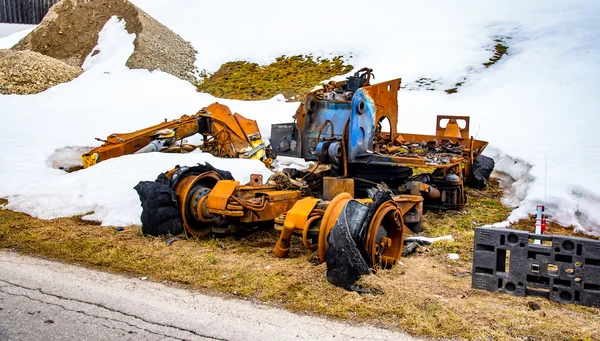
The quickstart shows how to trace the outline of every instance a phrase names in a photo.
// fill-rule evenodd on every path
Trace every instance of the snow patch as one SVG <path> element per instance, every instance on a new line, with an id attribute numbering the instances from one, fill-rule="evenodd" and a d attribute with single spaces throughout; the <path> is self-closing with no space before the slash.
<path id="1" fill-rule="evenodd" d="M 22 39 L 26 36 L 38 26 L 36 25 L 8 24 L 4 23 L 0 23 L 0 49 L 10 49 Z"/>
<path id="2" fill-rule="evenodd" d="M 284 156 L 278 156 L 274 161 L 272 165 L 275 172 L 280 172 L 287 168 L 299 170 L 307 170 L 313 166 L 314 162 L 307 161 L 301 158 L 288 157 Z"/>
<path id="3" fill-rule="evenodd" d="M 127 61 L 134 52 L 134 42 L 136 37 L 135 33 L 129 34 L 126 29 L 126 23 L 124 19 L 119 20 L 117 16 L 112 16 L 105 24 L 102 29 L 98 34 L 99 38 L 97 44 L 86 58 L 82 66 L 83 71 L 88 71 L 93 68 L 95 72 L 117 72 L 127 68 L 125 65 Z"/>
<path id="4" fill-rule="evenodd" d="M 66 146 L 68 147 L 60 148 L 56 149 L 55 153 L 54 153 L 48 157 L 46 164 L 50 167 L 58 169 L 67 170 L 83 166 L 82 159 L 82 154 L 88 153 L 94 147 L 88 147 Z"/>

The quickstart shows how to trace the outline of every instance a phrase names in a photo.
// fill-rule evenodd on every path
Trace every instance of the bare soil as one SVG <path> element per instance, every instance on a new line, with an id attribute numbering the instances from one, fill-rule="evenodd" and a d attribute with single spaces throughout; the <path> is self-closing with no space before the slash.
<path id="1" fill-rule="evenodd" d="M 70 65 L 80 67 L 97 43 L 99 33 L 110 17 L 115 16 L 126 21 L 127 32 L 136 34 L 134 53 L 127 62 L 127 66 L 134 69 L 162 70 L 182 79 L 190 81 L 194 80 L 195 69 L 194 65 L 196 52 L 190 43 L 186 41 L 127 0 L 63 0 L 52 7 L 38 27 L 12 48 L 16 50 L 31 50 L 60 60 Z"/>

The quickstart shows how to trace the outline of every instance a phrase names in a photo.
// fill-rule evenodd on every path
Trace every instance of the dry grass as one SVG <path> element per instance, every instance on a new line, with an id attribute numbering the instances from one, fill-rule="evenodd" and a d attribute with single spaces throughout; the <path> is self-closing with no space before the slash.
<path id="1" fill-rule="evenodd" d="M 57 259 L 105 270 L 139 276 L 147 276 L 154 281 L 171 281 L 209 293 L 230 296 L 235 295 L 296 311 L 373 324 L 394 329 L 398 328 L 415 335 L 432 337 L 483 340 L 564 340 L 599 340 L 600 309 L 559 304 L 539 298 L 511 296 L 472 290 L 470 277 L 473 234 L 473 227 L 503 219 L 509 211 L 499 203 L 500 192 L 495 185 L 486 192 L 470 191 L 470 206 L 462 213 L 426 213 L 425 235 L 437 236 L 452 233 L 456 242 L 441 243 L 421 249 L 419 253 L 403 259 L 404 265 L 363 278 L 362 285 L 382 289 L 384 295 L 361 295 L 329 285 L 325 277 L 325 265 L 316 265 L 317 255 L 302 248 L 299 239 L 293 239 L 290 259 L 276 259 L 271 252 L 279 233 L 271 230 L 256 231 L 245 236 L 178 241 L 169 246 L 164 242 L 169 238 L 154 238 L 142 236 L 139 226 L 130 226 L 116 233 L 113 228 L 93 225 L 76 218 L 57 219 L 48 221 L 36 220 L 24 214 L 0 210 L 0 248 L 11 248 L 21 252 Z M 448 252 L 460 253 L 458 262 L 447 259 Z M 529 301 L 535 301 L 542 309 L 533 312 L 528 306 Z"/>

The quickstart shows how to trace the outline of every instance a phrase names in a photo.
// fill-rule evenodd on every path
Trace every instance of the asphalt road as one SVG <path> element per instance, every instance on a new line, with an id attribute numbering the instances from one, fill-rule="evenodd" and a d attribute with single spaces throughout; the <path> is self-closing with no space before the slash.
<path id="1" fill-rule="evenodd" d="M 367 326 L 336 322 L 321 318 L 299 315 L 247 301 L 208 296 L 149 281 L 101 272 L 79 267 L 21 255 L 0 249 L 0 341 L 13 340 L 291 340 L 417 340 L 407 335 Z"/>

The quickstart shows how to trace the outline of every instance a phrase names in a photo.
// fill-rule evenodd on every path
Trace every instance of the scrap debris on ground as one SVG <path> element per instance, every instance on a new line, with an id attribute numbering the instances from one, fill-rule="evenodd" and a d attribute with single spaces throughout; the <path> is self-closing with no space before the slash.
<path id="1" fill-rule="evenodd" d="M 0 94 L 33 94 L 41 92 L 55 85 L 62 83 L 71 81 L 82 73 L 81 68 L 67 64 L 59 60 L 36 52 L 26 51 L 0 50 Z"/>
<path id="2" fill-rule="evenodd" d="M 416 142 L 410 142 L 397 139 L 392 142 L 387 142 L 380 138 L 376 138 L 374 145 L 378 153 L 387 155 L 407 157 L 422 157 L 426 159 L 427 164 L 431 166 L 452 163 L 454 159 L 461 157 L 465 146 L 453 142 L 449 140 L 443 140 L 438 142 L 437 140 Z"/>

